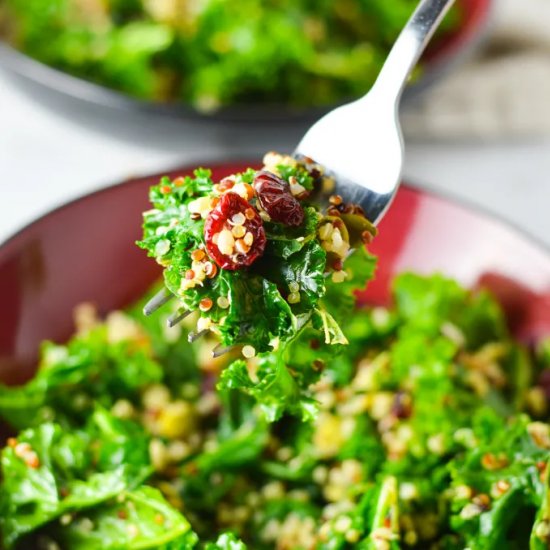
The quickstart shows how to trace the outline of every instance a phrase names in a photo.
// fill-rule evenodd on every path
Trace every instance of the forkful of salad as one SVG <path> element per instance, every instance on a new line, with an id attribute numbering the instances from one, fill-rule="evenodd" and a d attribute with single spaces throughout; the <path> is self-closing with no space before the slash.
<path id="1" fill-rule="evenodd" d="M 258 353 L 278 349 L 281 343 L 292 340 L 306 325 L 322 332 L 326 344 L 346 344 L 334 304 L 352 296 L 352 291 L 372 273 L 372 259 L 365 251 L 364 243 L 368 244 L 376 232 L 375 227 L 390 205 L 400 183 L 404 152 L 398 112 L 402 92 L 413 69 L 453 0 L 422 0 L 397 39 L 373 87 L 364 97 L 332 110 L 309 129 L 291 156 L 267 153 L 261 171 L 252 169 L 214 181 L 209 170 L 199 169 L 191 176 L 163 180 L 149 193 L 154 208 L 144 213 L 144 238 L 139 244 L 164 267 L 164 288 L 145 305 L 144 314 L 149 315 L 176 298 L 178 305 L 166 321 L 171 328 L 193 312 L 198 312 L 197 329 L 189 334 L 190 341 L 213 331 L 222 342 L 213 352 L 217 356 L 237 347 L 247 359 Z"/>

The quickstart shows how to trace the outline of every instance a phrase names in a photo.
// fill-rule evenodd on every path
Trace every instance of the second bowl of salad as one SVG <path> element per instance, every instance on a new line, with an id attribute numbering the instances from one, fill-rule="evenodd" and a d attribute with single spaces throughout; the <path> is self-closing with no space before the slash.
<path id="1" fill-rule="evenodd" d="M 416 0 L 385 2 L 379 0 L 314 3 L 305 1 L 268 3 L 257 0 L 236 3 L 220 0 L 196 3 L 171 1 L 156 2 L 141 0 L 103 2 L 98 0 L 50 2 L 46 0 L 8 0 L 0 6 L 0 28 L 5 41 L 0 50 L 0 59 L 18 74 L 54 89 L 96 103 L 125 108 L 143 108 L 188 116 L 203 114 L 232 120 L 279 119 L 313 116 L 326 108 L 362 95 L 370 88 L 396 36 L 417 4 Z M 485 27 L 490 7 L 490 0 L 460 0 L 445 21 L 438 38 L 420 66 L 411 90 L 421 88 L 474 47 Z"/>

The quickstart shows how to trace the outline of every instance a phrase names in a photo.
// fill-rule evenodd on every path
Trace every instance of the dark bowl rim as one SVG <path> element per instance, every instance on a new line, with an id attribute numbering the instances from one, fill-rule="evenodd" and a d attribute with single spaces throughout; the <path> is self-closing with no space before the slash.
<path id="1" fill-rule="evenodd" d="M 84 202 L 90 197 L 109 192 L 122 186 L 136 184 L 144 180 L 158 180 L 166 174 L 176 172 L 188 172 L 199 166 L 208 166 L 214 168 L 222 168 L 229 165 L 246 165 L 253 166 L 258 164 L 258 159 L 237 158 L 233 156 L 223 157 L 218 157 L 202 162 L 190 162 L 173 166 L 165 170 L 149 174 L 140 174 L 112 183 L 101 185 L 91 191 L 86 191 L 49 209 L 24 225 L 13 231 L 0 241 L 0 260 L 14 243 L 27 231 L 43 222 L 47 218 L 76 204 Z M 426 188 L 419 181 L 402 181 L 401 186 L 419 193 L 457 206 L 489 221 L 495 222 L 518 236 L 527 244 L 535 249 L 550 262 L 550 244 L 546 243 L 540 238 L 535 236 L 515 222 L 507 219 L 504 215 L 490 211 L 486 208 L 466 198 L 457 196 L 451 192 L 444 192 Z"/>
<path id="2" fill-rule="evenodd" d="M 48 65 L 20 51 L 0 37 L 0 67 L 34 84 L 71 98 L 97 106 L 131 112 L 140 112 L 206 122 L 233 122 L 248 123 L 261 122 L 284 123 L 311 120 L 318 118 L 333 108 L 346 102 L 345 100 L 331 105 L 312 107 L 296 107 L 286 104 L 269 103 L 263 104 L 239 104 L 222 107 L 210 113 L 201 111 L 189 104 L 177 101 L 165 102 L 135 98 L 125 93 L 77 76 Z M 407 86 L 402 97 L 404 102 L 415 99 L 428 87 L 471 55 L 485 39 L 491 22 L 494 9 L 494 0 L 480 0 L 479 14 L 474 25 L 465 25 L 454 33 L 450 33 L 449 42 L 451 46 L 448 50 L 427 63 L 427 67 L 417 82 Z"/>

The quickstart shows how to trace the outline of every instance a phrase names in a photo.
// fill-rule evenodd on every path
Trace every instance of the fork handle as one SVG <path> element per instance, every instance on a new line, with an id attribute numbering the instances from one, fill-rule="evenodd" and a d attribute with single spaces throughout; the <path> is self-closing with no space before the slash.
<path id="1" fill-rule="evenodd" d="M 388 56 L 373 88 L 372 92 L 383 94 L 386 98 L 390 98 L 397 104 L 409 77 L 430 39 L 454 1 L 455 0 L 421 0 L 418 6 L 397 39 Z"/>

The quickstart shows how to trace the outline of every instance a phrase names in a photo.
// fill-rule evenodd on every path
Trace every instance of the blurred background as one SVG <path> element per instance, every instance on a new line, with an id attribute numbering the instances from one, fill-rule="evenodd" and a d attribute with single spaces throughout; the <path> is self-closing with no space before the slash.
<path id="1" fill-rule="evenodd" d="M 371 84 L 396 33 L 415 4 L 415 0 L 368 0 L 277 2 L 210 0 L 206 2 L 171 0 L 0 0 L 0 242 L 37 216 L 70 199 L 134 175 L 161 172 L 184 164 L 203 164 L 225 158 L 258 159 L 267 150 L 291 151 L 311 121 L 329 106 L 359 94 Z M 550 246 L 550 0 L 457 0 L 457 7 L 445 23 L 407 92 L 402 111 L 406 144 L 405 181 L 471 202 L 507 219 Z"/>

